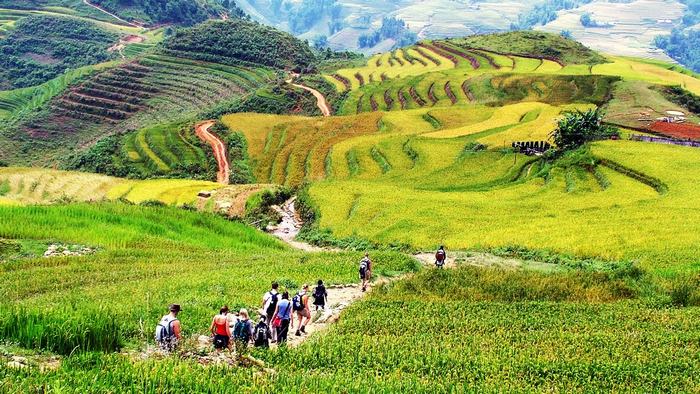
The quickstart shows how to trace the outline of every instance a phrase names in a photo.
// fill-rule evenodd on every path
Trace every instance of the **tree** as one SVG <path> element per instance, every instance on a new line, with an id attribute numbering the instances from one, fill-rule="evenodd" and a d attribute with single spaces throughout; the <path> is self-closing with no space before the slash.
<path id="1" fill-rule="evenodd" d="M 556 130 L 552 133 L 552 137 L 559 151 L 565 151 L 577 149 L 587 143 L 598 140 L 608 139 L 615 136 L 619 136 L 619 129 L 606 125 L 602 123 L 603 115 L 599 109 L 584 111 L 579 111 L 568 113 L 558 123 Z"/>
<path id="2" fill-rule="evenodd" d="M 573 39 L 573 36 L 570 30 L 563 30 L 560 32 L 560 36 L 567 39 Z"/>

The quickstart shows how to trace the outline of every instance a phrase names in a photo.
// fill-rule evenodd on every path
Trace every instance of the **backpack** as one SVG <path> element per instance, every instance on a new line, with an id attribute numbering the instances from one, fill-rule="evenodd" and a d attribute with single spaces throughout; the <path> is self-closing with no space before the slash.
<path id="1" fill-rule="evenodd" d="M 172 327 L 173 322 L 177 321 L 179 319 L 173 318 L 172 319 L 169 315 L 165 315 L 157 325 L 155 331 L 155 338 L 156 342 L 163 342 L 171 339 L 174 337 L 174 333 Z"/>
<path id="2" fill-rule="evenodd" d="M 274 314 L 278 302 L 278 298 L 279 294 L 277 293 L 274 294 L 270 293 L 271 295 L 270 303 L 266 311 L 266 312 L 268 316 Z"/>
<path id="3" fill-rule="evenodd" d="M 313 296 L 315 300 L 319 300 L 324 298 L 326 293 L 325 286 L 321 285 L 320 285 L 316 287 L 314 291 Z"/>
<path id="4" fill-rule="evenodd" d="M 444 262 L 446 256 L 445 255 L 445 251 L 441 249 L 439 250 L 438 250 L 435 257 L 437 262 Z"/>
<path id="5" fill-rule="evenodd" d="M 364 259 L 360 262 L 360 266 L 359 271 L 361 276 L 364 277 L 367 271 L 368 267 L 368 261 L 365 259 Z"/>
<path id="6" fill-rule="evenodd" d="M 302 301 L 302 296 L 299 292 L 293 297 L 292 302 L 293 310 L 296 311 L 300 311 L 304 310 L 304 305 Z"/>
<path id="7" fill-rule="evenodd" d="M 264 344 L 268 342 L 268 326 L 264 322 L 260 322 L 255 328 L 254 333 L 254 339 L 256 346 L 259 346 Z"/>
<path id="8" fill-rule="evenodd" d="M 234 328 L 233 337 L 237 340 L 246 343 L 250 340 L 250 331 L 248 327 L 248 321 L 239 320 L 236 324 Z"/>

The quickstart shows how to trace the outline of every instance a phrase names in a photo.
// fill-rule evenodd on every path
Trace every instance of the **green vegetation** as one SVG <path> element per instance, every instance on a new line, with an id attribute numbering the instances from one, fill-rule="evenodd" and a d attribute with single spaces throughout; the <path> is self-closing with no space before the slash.
<path id="1" fill-rule="evenodd" d="M 529 30 L 538 25 L 544 25 L 557 19 L 557 11 L 574 9 L 591 2 L 593 0 L 546 0 L 543 2 L 536 5 L 531 9 L 518 17 L 518 22 L 510 25 L 511 30 Z"/>
<path id="2" fill-rule="evenodd" d="M 693 114 L 700 115 L 700 96 L 694 94 L 685 90 L 680 87 L 676 86 L 674 87 L 669 87 L 664 90 L 664 93 L 668 98 L 671 102 L 675 103 L 682 106 L 687 109 Z"/>
<path id="3" fill-rule="evenodd" d="M 254 311 L 260 296 L 274 279 L 298 285 L 322 277 L 329 283 L 345 283 L 355 280 L 354 264 L 359 254 L 305 255 L 290 251 L 277 241 L 249 227 L 214 216 L 169 208 L 138 207 L 120 204 L 100 204 L 41 207 L 0 207 L 4 220 L 0 228 L 0 237 L 16 239 L 55 239 L 67 242 L 80 242 L 104 248 L 105 252 L 71 261 L 65 259 L 59 281 L 42 273 L 56 270 L 50 261 L 28 261 L 15 264 L 0 274 L 2 283 L 17 283 L 17 286 L 3 286 L 3 307 L 0 316 L 0 332 L 3 338 L 16 341 L 28 348 L 51 350 L 66 355 L 77 350 L 115 350 L 129 341 L 142 341 L 150 338 L 151 330 L 144 331 L 139 322 L 155 321 L 161 316 L 161 306 L 178 299 L 189 312 L 183 323 L 187 336 L 199 332 L 208 325 L 212 308 L 218 304 L 245 305 Z M 404 271 L 416 269 L 415 261 L 397 254 L 385 253 L 376 256 L 378 270 Z M 26 274 L 37 278 L 30 284 L 18 285 Z M 45 305 L 62 305 L 47 313 Z M 233 261 L 247 262 L 243 264 L 220 264 Z M 333 268 L 329 269 L 328 260 L 333 261 Z M 228 278 L 224 283 L 214 278 Z M 95 297 L 105 301 L 95 304 Z M 90 335 L 75 335 L 88 331 Z"/>
<path id="4" fill-rule="evenodd" d="M 191 28 L 176 31 L 175 35 L 167 38 L 164 43 L 164 47 L 167 53 L 183 57 L 232 65 L 247 64 L 262 65 L 282 69 L 306 69 L 314 62 L 314 56 L 309 46 L 290 35 L 269 27 L 245 20 L 236 18 L 226 21 L 210 21 Z"/>
<path id="5" fill-rule="evenodd" d="M 579 111 L 567 114 L 563 118 L 559 120 L 557 127 L 552 134 L 552 140 L 559 150 L 563 151 L 577 149 L 588 143 L 595 141 L 609 139 L 612 137 L 619 137 L 619 132 L 616 128 L 602 124 L 603 116 L 598 109 L 594 110 L 589 110 L 585 112 Z"/>
<path id="6" fill-rule="evenodd" d="M 567 39 L 559 35 L 540 32 L 517 31 L 517 32 L 503 33 L 469 37 L 450 40 L 460 46 L 467 48 L 480 48 L 496 52 L 506 53 L 514 55 L 531 56 L 538 58 L 551 59 L 567 65 L 572 64 L 598 64 L 605 63 L 605 58 L 575 41 Z"/>
<path id="7" fill-rule="evenodd" d="M 117 15 L 128 20 L 149 24 L 178 23 L 176 24 L 193 25 L 205 21 L 211 16 L 214 16 L 222 10 L 206 1 L 164 0 L 93 0 L 94 3 Z"/>
<path id="8" fill-rule="evenodd" d="M 398 48 L 411 45 L 417 41 L 417 34 L 409 30 L 405 22 L 401 19 L 394 17 L 389 18 L 385 17 L 382 21 L 380 28 L 372 33 L 366 33 L 359 36 L 358 40 L 358 44 L 360 48 L 374 47 L 382 41 L 387 39 L 391 39 L 395 41 L 394 47 Z"/>
<path id="9" fill-rule="evenodd" d="M 696 0 L 681 0 L 687 7 L 684 15 L 682 19 L 682 25 L 676 28 L 667 36 L 660 36 L 656 37 L 654 44 L 665 51 L 671 57 L 675 60 L 695 71 L 700 73 L 700 50 L 698 50 L 700 42 L 700 33 L 697 29 L 697 25 L 700 24 L 700 1 Z"/>
<path id="10" fill-rule="evenodd" d="M 35 86 L 57 77 L 69 69 L 100 63 L 110 59 L 114 56 L 106 50 L 117 41 L 117 36 L 93 24 L 75 19 L 59 17 L 37 15 L 24 18 L 18 21 L 8 36 L 0 42 L 0 52 L 4 53 L 0 61 L 0 90 Z"/>

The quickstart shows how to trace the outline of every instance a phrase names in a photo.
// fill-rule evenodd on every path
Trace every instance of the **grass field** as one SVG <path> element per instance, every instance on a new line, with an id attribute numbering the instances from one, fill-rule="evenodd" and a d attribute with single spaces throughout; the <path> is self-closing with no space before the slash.
<path id="1" fill-rule="evenodd" d="M 140 203 L 146 201 L 159 201 L 168 205 L 194 204 L 197 199 L 197 193 L 203 190 L 216 190 L 222 186 L 213 182 L 186 180 L 128 180 L 100 175 L 76 172 L 71 172 L 33 168 L 10 168 L 0 168 L 0 185 L 7 185 L 1 197 L 7 201 L 13 201 L 18 204 L 26 204 L 49 203 L 59 201 L 74 202 L 98 202 L 104 200 L 114 200 L 122 198 L 133 203 Z"/>

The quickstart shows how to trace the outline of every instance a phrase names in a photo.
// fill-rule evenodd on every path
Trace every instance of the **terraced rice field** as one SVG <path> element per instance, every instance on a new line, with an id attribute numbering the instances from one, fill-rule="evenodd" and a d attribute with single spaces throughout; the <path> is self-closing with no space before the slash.
<path id="1" fill-rule="evenodd" d="M 49 101 L 48 110 L 23 122 L 11 131 L 18 134 L 27 134 L 32 138 L 41 140 L 57 138 L 66 141 L 65 146 L 69 146 L 73 142 L 83 144 L 87 141 L 96 141 L 106 135 L 127 130 L 139 130 L 154 125 L 168 124 L 188 119 L 228 98 L 243 95 L 260 87 L 276 77 L 274 72 L 267 70 L 236 67 L 149 54 L 115 67 L 91 75 Z M 161 162 L 143 150 L 134 160 L 153 167 L 149 161 L 156 161 L 155 167 L 165 168 Z M 59 159 L 37 153 L 36 163 L 46 164 Z M 143 139 L 148 131 L 143 131 L 139 138 Z"/>
<path id="2" fill-rule="evenodd" d="M 166 174 L 178 168 L 188 168 L 193 166 L 208 167 L 207 153 L 197 144 L 190 124 L 174 124 L 166 124 L 142 129 L 124 137 L 123 153 L 122 157 L 127 159 L 129 163 L 140 169 L 145 173 Z"/>
<path id="3" fill-rule="evenodd" d="M 189 180 L 128 180 L 94 174 L 61 171 L 35 168 L 0 168 L 0 185 L 4 185 L 4 191 L 1 197 L 7 202 L 13 202 L 19 204 L 41 204 L 64 201 L 95 201 L 125 199 L 134 203 L 140 203 L 146 201 L 159 201 L 168 205 L 174 205 L 193 204 L 197 199 L 197 193 L 203 190 L 216 190 L 222 186 L 212 182 Z"/>
<path id="4" fill-rule="evenodd" d="M 106 68 L 112 67 L 116 65 L 115 63 L 105 63 L 103 64 L 83 67 L 75 70 L 69 71 L 54 79 L 38 86 L 7 91 L 0 91 L 0 119 L 7 119 L 20 116 L 23 114 L 28 114 L 36 110 L 61 93 L 71 84 L 87 76 Z"/>

